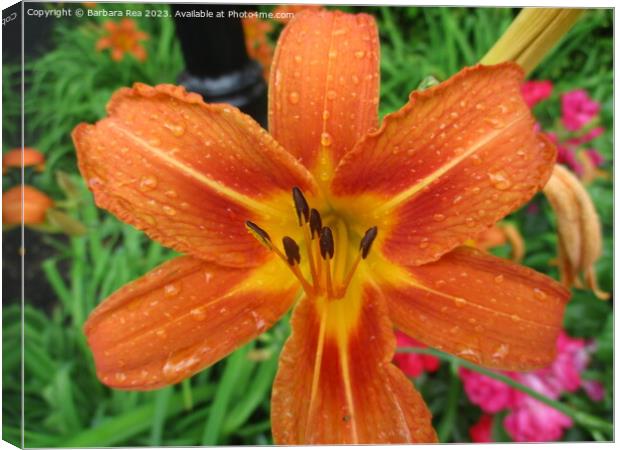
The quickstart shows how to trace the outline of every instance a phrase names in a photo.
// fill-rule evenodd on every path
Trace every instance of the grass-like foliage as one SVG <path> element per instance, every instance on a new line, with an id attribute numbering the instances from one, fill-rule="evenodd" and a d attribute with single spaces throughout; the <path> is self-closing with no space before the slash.
<path id="1" fill-rule="evenodd" d="M 105 115 L 105 104 L 115 90 L 138 81 L 150 84 L 176 81 L 184 62 L 171 18 L 136 19 L 140 29 L 150 35 L 144 44 L 149 57 L 143 63 L 128 55 L 116 63 L 107 51 L 95 51 L 105 17 L 55 20 L 50 51 L 26 62 L 26 145 L 38 148 L 47 156 L 47 170 L 31 181 L 53 197 L 62 194 L 54 174 L 58 169 L 68 173 L 78 188 L 79 205 L 72 213 L 89 228 L 83 237 L 36 236 L 37 244 L 48 250 L 48 256 L 25 269 L 40 272 L 39 284 L 26 286 L 24 385 L 25 446 L 32 447 L 85 447 L 166 445 L 271 444 L 269 413 L 270 392 L 277 365 L 277 356 L 289 330 L 286 321 L 223 361 L 179 385 L 153 392 L 126 392 L 110 390 L 97 381 L 91 354 L 82 331 L 83 323 L 95 305 L 119 287 L 173 256 L 172 252 L 147 239 L 144 235 L 97 208 L 78 173 L 70 132 L 80 122 L 94 122 Z M 444 80 L 462 67 L 475 64 L 494 43 L 516 14 L 516 10 L 496 8 L 432 8 L 342 7 L 373 14 L 379 24 L 381 47 L 381 116 L 399 108 L 427 75 Z M 532 75 L 533 79 L 550 79 L 555 85 L 553 96 L 534 110 L 544 129 L 559 121 L 559 96 L 566 91 L 582 87 L 602 105 L 601 124 L 607 131 L 592 143 L 607 159 L 602 169 L 611 172 L 613 107 L 612 98 L 612 10 L 590 10 Z M 572 335 L 596 339 L 597 349 L 585 377 L 603 382 L 606 392 L 603 402 L 593 403 L 581 392 L 560 399 L 569 406 L 607 421 L 612 419 L 612 317 L 610 304 L 598 301 L 588 291 L 575 291 L 566 314 L 565 328 Z M 468 429 L 481 413 L 463 394 L 457 372 L 458 361 L 451 362 L 432 375 L 424 375 L 415 381 L 430 406 L 441 438 L 450 442 L 469 442 Z M 17 298 L 6 298 L 3 313 L 4 333 L 3 438 L 16 443 L 20 440 L 20 416 L 15 407 L 20 401 L 20 312 Z M 532 201 L 540 208 L 537 214 L 526 213 L 525 208 L 509 217 L 527 239 L 525 264 L 557 278 L 557 269 L 549 263 L 556 257 L 555 219 L 545 199 L 539 196 Z M 602 289 L 612 290 L 612 181 L 599 179 L 588 187 L 602 220 L 604 231 L 604 253 L 597 266 Z M 19 67 L 3 67 L 4 151 L 19 144 Z M 611 439 L 611 435 L 576 424 L 563 438 L 567 440 Z M 48 293 L 45 304 L 33 304 L 28 296 L 40 289 Z M 508 439 L 497 416 L 495 439 Z M 98 8 L 125 10 L 126 4 L 100 4 Z M 130 8 L 167 9 L 167 5 L 135 5 Z M 507 257 L 509 246 L 502 246 L 495 253 Z"/>

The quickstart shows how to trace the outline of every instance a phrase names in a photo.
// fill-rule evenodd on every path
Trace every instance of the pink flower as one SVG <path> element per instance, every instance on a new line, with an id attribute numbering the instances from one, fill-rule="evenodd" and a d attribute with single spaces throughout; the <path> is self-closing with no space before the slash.
<path id="1" fill-rule="evenodd" d="M 532 441 L 550 441 L 560 439 L 565 429 L 573 425 L 569 417 L 521 392 L 487 376 L 462 368 L 460 374 L 466 394 L 471 402 L 477 405 L 486 413 L 495 413 L 505 409 L 511 410 L 504 422 L 505 429 L 515 441 L 527 442 Z M 557 340 L 557 355 L 550 367 L 526 373 L 501 372 L 549 398 L 557 399 L 565 392 L 573 392 L 582 387 L 593 400 L 600 401 L 604 395 L 603 387 L 600 383 L 581 380 L 581 374 L 589 364 L 590 354 L 594 349 L 592 344 L 580 338 L 572 338 L 562 331 Z"/>
<path id="2" fill-rule="evenodd" d="M 594 401 L 602 401 L 604 397 L 604 387 L 600 382 L 591 380 L 583 380 L 582 383 L 582 387 L 590 399 Z"/>
<path id="3" fill-rule="evenodd" d="M 583 168 L 581 164 L 577 159 L 573 146 L 569 145 L 565 145 L 565 142 L 559 142 L 556 134 L 552 132 L 545 133 L 556 146 L 557 148 L 557 163 L 562 164 L 566 166 L 572 171 L 578 175 L 581 175 L 583 172 Z"/>
<path id="4" fill-rule="evenodd" d="M 603 127 L 595 127 L 582 136 L 579 136 L 566 140 L 565 143 L 572 146 L 578 146 L 589 142 L 593 140 L 603 134 L 605 130 Z"/>
<path id="5" fill-rule="evenodd" d="M 561 99 L 562 111 L 562 122 L 567 129 L 571 131 L 576 131 L 580 129 L 586 124 L 590 122 L 598 113 L 600 109 L 600 104 L 590 98 L 585 90 L 580 89 L 568 92 L 562 95 Z"/>
<path id="6" fill-rule="evenodd" d="M 416 377 L 425 372 L 433 372 L 437 371 L 440 365 L 440 361 L 438 358 L 431 355 L 424 355 L 413 353 L 397 353 L 394 358 L 394 363 L 407 375 L 411 377 Z M 424 345 L 404 334 L 399 331 L 396 331 L 397 347 L 425 347 Z"/>
<path id="7" fill-rule="evenodd" d="M 587 366 L 590 359 L 588 351 L 586 349 L 586 343 L 584 339 L 572 338 L 563 332 L 558 336 L 557 348 L 558 352 L 555 360 L 549 369 L 542 369 L 541 376 L 546 376 L 557 379 L 557 384 L 567 391 L 573 392 L 580 388 L 581 382 L 581 373 Z"/>
<path id="8" fill-rule="evenodd" d="M 553 87 L 552 81 L 544 80 L 542 81 L 528 81 L 523 84 L 521 89 L 524 100 L 528 105 L 531 108 L 540 102 L 548 98 L 551 94 Z"/>
<path id="9" fill-rule="evenodd" d="M 559 440 L 562 436 L 565 429 L 572 426 L 572 421 L 569 417 L 554 409 L 529 397 L 528 396 L 520 406 L 512 410 L 510 414 L 504 419 L 504 427 L 514 441 L 521 442 L 545 442 Z"/>
<path id="10" fill-rule="evenodd" d="M 571 147 L 558 146 L 557 149 L 558 150 L 557 157 L 557 163 L 562 164 L 566 166 L 577 175 L 583 175 L 583 166 L 578 160 L 574 151 Z"/>
<path id="11" fill-rule="evenodd" d="M 590 160 L 595 167 L 600 167 L 605 161 L 604 157 L 595 149 L 588 149 L 584 151 L 585 154 Z"/>
<path id="12" fill-rule="evenodd" d="M 469 432 L 472 442 L 481 443 L 487 443 L 492 442 L 492 416 L 487 414 L 483 414 L 478 422 L 471 427 L 470 426 Z"/>
<path id="13" fill-rule="evenodd" d="M 540 207 L 537 203 L 531 202 L 527 205 L 526 210 L 527 214 L 533 215 L 537 215 L 540 211 Z"/>
<path id="14" fill-rule="evenodd" d="M 502 382 L 488 377 L 479 373 L 460 367 L 459 374 L 464 386 L 464 389 L 470 401 L 481 408 L 485 413 L 495 413 L 500 411 L 513 405 L 514 401 L 514 390 Z"/>

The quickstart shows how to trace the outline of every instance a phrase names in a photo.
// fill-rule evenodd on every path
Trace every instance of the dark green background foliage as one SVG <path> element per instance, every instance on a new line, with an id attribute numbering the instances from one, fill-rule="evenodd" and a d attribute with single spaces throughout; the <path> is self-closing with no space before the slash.
<path id="1" fill-rule="evenodd" d="M 182 384 L 153 392 L 125 392 L 109 390 L 98 382 L 82 330 L 85 319 L 95 305 L 119 287 L 173 256 L 170 252 L 106 212 L 98 210 L 77 171 L 70 132 L 77 123 L 95 121 L 104 115 L 105 105 L 114 90 L 137 81 L 153 84 L 174 81 L 184 66 L 172 19 L 138 19 L 139 27 L 151 36 L 145 44 L 149 56 L 144 64 L 126 56 L 119 64 L 111 60 L 108 53 L 94 51 L 103 18 L 55 21 L 50 50 L 25 62 L 27 91 L 25 101 L 27 145 L 40 149 L 47 157 L 47 170 L 38 176 L 27 172 L 27 180 L 58 200 L 65 195 L 53 175 L 58 169 L 70 174 L 80 203 L 71 213 L 90 230 L 84 237 L 28 234 L 33 239 L 25 244 L 49 250 L 43 259 L 32 262 L 27 271 L 40 271 L 37 284 L 26 286 L 25 332 L 25 444 L 30 447 L 67 446 L 250 444 L 271 444 L 269 413 L 270 388 L 276 371 L 278 353 L 289 331 L 286 320 L 248 346 Z M 441 80 L 480 60 L 517 14 L 515 9 L 342 7 L 372 14 L 377 20 L 381 41 L 381 116 L 400 107 L 424 78 L 431 75 Z M 602 104 L 602 125 L 608 130 L 592 144 L 607 158 L 603 170 L 612 170 L 612 11 L 592 9 L 582 19 L 529 78 L 552 80 L 555 86 L 552 98 L 536 107 L 535 113 L 545 129 L 558 122 L 560 93 L 581 87 Z M 564 321 L 570 335 L 595 339 L 599 346 L 584 377 L 601 381 L 606 386 L 605 400 L 594 404 L 581 391 L 562 398 L 564 403 L 611 422 L 612 410 L 612 303 L 597 301 L 589 291 L 575 291 Z M 432 410 L 442 441 L 468 442 L 468 428 L 479 418 L 480 410 L 468 402 L 456 374 L 456 363 L 444 364 L 438 373 L 425 375 L 415 381 Z M 18 298 L 4 299 L 4 419 L 3 438 L 19 443 L 20 421 L 15 409 L 20 400 L 19 363 L 20 336 Z M 509 218 L 523 233 L 528 248 L 524 264 L 557 278 L 557 269 L 548 263 L 557 255 L 554 217 L 545 199 L 539 196 L 532 201 L 539 206 L 539 214 L 528 214 L 524 208 Z M 604 254 L 596 268 L 603 290 L 612 290 L 612 183 L 601 178 L 588 187 L 604 225 Z M 4 65 L 4 151 L 19 145 L 17 66 Z M 609 435 L 577 426 L 565 434 L 565 440 L 611 439 Z M 495 439 L 508 439 L 497 417 Z M 107 9 L 126 9 L 123 4 L 104 4 Z M 131 5 L 135 8 L 167 8 L 161 5 Z M 496 249 L 497 255 L 508 256 L 508 246 Z M 17 180 L 4 176 L 3 189 Z M 282 26 L 277 24 L 271 37 L 275 40 Z"/>

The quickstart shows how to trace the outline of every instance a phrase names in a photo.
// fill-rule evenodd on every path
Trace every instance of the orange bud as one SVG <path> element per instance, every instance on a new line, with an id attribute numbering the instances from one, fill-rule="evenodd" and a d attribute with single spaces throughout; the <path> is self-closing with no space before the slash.
<path id="1" fill-rule="evenodd" d="M 43 154 L 34 148 L 24 147 L 23 156 L 23 161 L 24 167 L 35 166 L 36 171 L 43 171 L 44 169 L 45 158 Z M 10 168 L 20 168 L 22 165 L 22 148 L 14 148 L 5 153 L 2 160 L 3 172 L 4 174 Z"/>
<path id="2" fill-rule="evenodd" d="M 601 290 L 598 286 L 594 270 L 594 266 L 602 251 L 602 236 L 601 225 L 592 200 L 580 181 L 567 169 L 560 165 L 556 164 L 551 177 L 543 190 L 555 213 L 557 222 L 558 234 L 558 247 L 559 265 L 562 283 L 567 287 L 573 287 L 582 288 L 586 285 L 599 299 L 609 299 L 609 294 Z"/>
<path id="3" fill-rule="evenodd" d="M 484 251 L 488 251 L 490 249 L 504 244 L 509 243 L 511 247 L 511 259 L 516 262 L 521 262 L 525 253 L 525 243 L 518 229 L 513 225 L 509 223 L 499 223 L 498 223 L 480 233 L 470 246 L 476 247 Z"/>
<path id="4" fill-rule="evenodd" d="M 34 187 L 27 185 L 23 187 L 24 207 L 24 224 L 31 225 L 44 223 L 46 216 L 46 211 L 53 206 L 53 200 L 48 196 Z M 21 218 L 22 210 L 21 206 L 22 198 L 22 186 L 16 186 L 2 194 L 2 204 L 3 208 L 2 219 L 4 225 L 10 225 L 21 224 Z"/>

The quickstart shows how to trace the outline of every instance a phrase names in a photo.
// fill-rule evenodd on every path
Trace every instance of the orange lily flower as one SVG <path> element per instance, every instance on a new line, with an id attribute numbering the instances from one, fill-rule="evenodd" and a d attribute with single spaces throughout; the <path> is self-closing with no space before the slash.
<path id="1" fill-rule="evenodd" d="M 555 148 L 545 137 L 534 132 L 534 120 L 519 91 L 524 74 L 515 63 L 468 68 L 435 87 L 411 94 L 409 102 L 378 126 L 379 42 L 375 22 L 370 15 L 322 11 L 299 13 L 282 32 L 276 49 L 269 86 L 269 133 L 231 105 L 205 104 L 200 96 L 170 85 L 148 86 L 140 84 L 117 91 L 107 106 L 108 116 L 94 125 L 80 124 L 73 132 L 80 169 L 99 204 L 169 248 L 186 253 L 115 292 L 92 313 L 84 327 L 100 379 L 109 386 L 125 389 L 152 389 L 175 383 L 207 367 L 270 328 L 297 300 L 291 320 L 292 334 L 283 348 L 272 394 L 272 431 L 276 444 L 414 442 L 433 442 L 437 439 L 427 407 L 407 377 L 391 363 L 395 347 L 393 325 L 420 342 L 497 369 L 526 370 L 551 363 L 568 293 L 559 283 L 532 270 L 461 245 L 530 199 L 547 181 L 555 159 Z"/>
<path id="2" fill-rule="evenodd" d="M 39 172 L 43 172 L 45 165 L 45 158 L 43 154 L 34 148 L 24 147 L 23 150 L 23 166 L 25 167 L 34 166 L 35 170 Z M 3 155 L 2 162 L 3 173 L 6 173 L 9 168 L 22 168 L 22 148 L 16 148 L 10 150 Z"/>
<path id="3" fill-rule="evenodd" d="M 39 190 L 26 184 L 23 188 L 23 223 L 26 225 L 33 225 L 45 223 L 47 210 L 52 207 L 54 203 L 51 198 Z M 15 186 L 2 194 L 3 222 L 4 225 L 17 225 L 22 223 L 22 186 Z"/>
<path id="4" fill-rule="evenodd" d="M 148 34 L 139 30 L 134 19 L 124 18 L 119 23 L 109 20 L 104 23 L 104 27 L 107 32 L 107 35 L 99 39 L 95 46 L 98 51 L 111 48 L 111 56 L 114 61 L 121 61 L 125 53 L 132 54 L 137 60 L 142 61 L 146 60 L 147 55 L 146 51 L 139 41 L 148 40 Z"/>
<path id="5" fill-rule="evenodd" d="M 263 73 L 265 80 L 269 80 L 269 75 L 274 49 L 268 38 L 268 34 L 273 28 L 271 22 L 259 18 L 255 16 L 241 19 L 245 38 L 246 49 L 250 58 L 257 60 L 263 68 Z"/>

